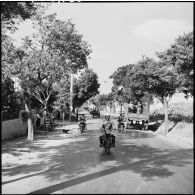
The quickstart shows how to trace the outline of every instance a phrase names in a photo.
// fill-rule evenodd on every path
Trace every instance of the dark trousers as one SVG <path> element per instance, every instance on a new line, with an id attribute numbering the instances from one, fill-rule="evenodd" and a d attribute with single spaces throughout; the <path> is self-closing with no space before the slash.
<path id="1" fill-rule="evenodd" d="M 118 125 L 118 130 L 120 127 L 120 125 L 122 125 L 124 129 L 125 125 L 123 122 L 119 122 Z"/>

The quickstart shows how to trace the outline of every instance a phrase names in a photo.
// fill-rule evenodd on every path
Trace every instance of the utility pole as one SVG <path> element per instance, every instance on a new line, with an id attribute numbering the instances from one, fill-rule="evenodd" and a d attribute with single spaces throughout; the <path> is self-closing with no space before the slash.
<path id="1" fill-rule="evenodd" d="M 73 106 L 72 106 L 73 92 L 73 77 L 74 79 L 73 74 L 70 74 L 70 105 L 69 109 L 70 107 L 69 112 L 69 119 L 71 122 L 71 114 Z"/>

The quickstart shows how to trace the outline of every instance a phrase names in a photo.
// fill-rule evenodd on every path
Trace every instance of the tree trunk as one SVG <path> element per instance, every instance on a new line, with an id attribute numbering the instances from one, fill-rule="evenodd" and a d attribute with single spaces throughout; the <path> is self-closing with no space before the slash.
<path id="1" fill-rule="evenodd" d="M 25 103 L 25 108 L 28 114 L 28 118 L 27 122 L 28 126 L 28 133 L 27 140 L 32 141 L 33 141 L 34 135 L 34 130 L 32 115 L 30 107 Z"/>
<path id="2" fill-rule="evenodd" d="M 33 125 L 32 118 L 28 118 L 28 135 L 27 140 L 32 141 L 33 141 L 34 136 L 34 132 Z"/>
<path id="3" fill-rule="evenodd" d="M 167 135 L 168 131 L 168 103 L 165 99 L 164 104 L 165 118 L 165 128 L 164 135 Z"/>

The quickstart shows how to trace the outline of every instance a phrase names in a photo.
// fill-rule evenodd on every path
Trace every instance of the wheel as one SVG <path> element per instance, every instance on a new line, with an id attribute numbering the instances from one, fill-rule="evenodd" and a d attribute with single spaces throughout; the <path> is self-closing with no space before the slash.
<path id="1" fill-rule="evenodd" d="M 111 146 L 110 141 L 111 140 L 107 139 L 106 144 L 106 145 L 105 149 L 107 154 L 111 153 L 110 152 L 110 144 Z"/>
<path id="2" fill-rule="evenodd" d="M 119 129 L 119 133 L 122 133 L 122 127 L 120 125 Z"/>
<path id="3" fill-rule="evenodd" d="M 84 126 L 80 127 L 81 131 L 81 135 L 84 131 L 84 127 L 82 127 Z"/>
<path id="4" fill-rule="evenodd" d="M 122 133 L 126 132 L 125 131 L 125 127 L 123 125 L 122 129 Z"/>

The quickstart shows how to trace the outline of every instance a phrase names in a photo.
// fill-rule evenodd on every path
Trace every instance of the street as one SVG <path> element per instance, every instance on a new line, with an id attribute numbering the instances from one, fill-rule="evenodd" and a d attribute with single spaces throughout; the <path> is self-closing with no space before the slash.
<path id="1" fill-rule="evenodd" d="M 158 136 L 151 133 L 137 130 L 128 130 L 124 135 L 114 131 L 116 138 L 116 148 L 111 148 L 111 152 L 108 156 L 103 149 L 99 147 L 99 129 L 102 119 L 98 118 L 90 118 L 87 122 L 87 131 L 81 135 L 79 131 L 75 130 L 74 133 L 64 134 L 59 130 L 36 139 L 33 143 L 29 144 L 30 150 L 19 152 L 29 156 L 30 161 L 14 162 L 18 165 L 8 167 L 4 167 L 4 159 L 2 159 L 2 194 L 8 194 L 12 193 L 17 194 L 56 194 L 75 194 L 111 193 L 121 193 L 138 194 L 142 193 L 149 194 L 161 193 L 166 194 L 193 194 L 193 149 L 185 148 L 180 148 L 177 146 L 159 138 Z M 13 146 L 9 152 L 12 154 L 19 154 L 16 150 L 16 146 Z M 2 154 L 6 152 L 3 145 Z"/>

